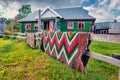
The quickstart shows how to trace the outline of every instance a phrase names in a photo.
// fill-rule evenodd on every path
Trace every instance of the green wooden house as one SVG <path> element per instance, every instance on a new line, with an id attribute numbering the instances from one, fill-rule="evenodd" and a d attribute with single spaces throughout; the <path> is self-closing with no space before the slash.
<path id="1" fill-rule="evenodd" d="M 41 12 L 41 29 L 47 31 L 54 32 L 54 31 L 69 32 L 67 31 L 74 32 L 89 32 L 93 29 L 91 29 L 93 24 L 94 24 L 95 20 L 95 18 L 89 15 L 87 10 L 83 9 L 82 7 L 78 7 L 68 8 L 55 9 L 48 7 L 46 9 Z M 22 23 L 22 33 L 29 32 L 37 32 L 38 30 L 38 11 L 34 11 L 36 12 L 32 13 L 26 17 L 24 18 L 19 20 L 20 23 Z"/>

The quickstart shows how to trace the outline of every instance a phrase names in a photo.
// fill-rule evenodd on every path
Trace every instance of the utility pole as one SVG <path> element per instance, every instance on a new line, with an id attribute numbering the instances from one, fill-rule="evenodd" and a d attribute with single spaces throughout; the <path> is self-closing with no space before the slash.
<path id="1" fill-rule="evenodd" d="M 11 34 L 13 34 L 13 22 L 12 22 L 10 27 L 11 29 Z"/>
<path id="2" fill-rule="evenodd" d="M 38 32 L 41 32 L 41 10 L 39 8 L 38 13 Z"/>

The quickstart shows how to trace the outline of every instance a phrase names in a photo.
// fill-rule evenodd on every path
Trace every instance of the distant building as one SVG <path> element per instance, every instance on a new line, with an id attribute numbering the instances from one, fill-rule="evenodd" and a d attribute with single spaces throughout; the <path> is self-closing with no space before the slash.
<path id="1" fill-rule="evenodd" d="M 96 34 L 120 34 L 120 22 L 115 21 L 113 22 L 103 22 L 95 23 L 94 27 L 93 28 L 93 32 Z"/>
<path id="2" fill-rule="evenodd" d="M 108 34 L 109 24 L 108 22 L 103 22 L 99 23 L 95 23 L 94 28 L 94 33 L 99 34 Z"/>
<path id="3" fill-rule="evenodd" d="M 109 32 L 108 30 L 109 34 L 120 34 L 120 22 L 110 22 L 109 25 Z"/>
<path id="4" fill-rule="evenodd" d="M 3 33 L 7 27 L 7 19 L 5 18 L 0 18 L 0 33 Z"/>
<path id="5" fill-rule="evenodd" d="M 53 32 L 56 31 L 66 32 L 70 31 L 75 32 L 90 32 L 93 24 L 94 24 L 94 23 L 96 19 L 88 14 L 88 11 L 82 8 L 83 7 L 78 7 L 68 8 L 54 9 L 49 7 L 47 8 L 41 12 L 41 26 L 42 30 Z M 20 22 L 22 25 L 22 31 L 21 29 L 22 33 L 29 32 L 37 32 L 38 30 L 38 11 L 37 11 L 33 13 L 32 13 L 24 18 L 17 21 Z"/>

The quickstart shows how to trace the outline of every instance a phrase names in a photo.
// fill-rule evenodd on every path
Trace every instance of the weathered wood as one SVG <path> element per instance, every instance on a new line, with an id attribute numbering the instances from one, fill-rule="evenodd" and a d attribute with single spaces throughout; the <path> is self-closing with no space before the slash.
<path id="1" fill-rule="evenodd" d="M 90 36 L 91 34 L 91 39 L 97 41 L 108 42 L 112 43 L 116 43 L 120 44 L 120 35 L 116 35 L 104 34 L 92 34 L 91 32 Z"/>
<path id="2" fill-rule="evenodd" d="M 5 37 L 9 36 L 11 38 L 15 37 L 16 38 L 27 38 L 25 37 L 19 36 L 7 35 L 0 35 L 1 36 Z"/>
<path id="3" fill-rule="evenodd" d="M 118 80 L 120 80 L 120 66 L 119 69 Z"/>
<path id="4" fill-rule="evenodd" d="M 120 67 L 120 60 L 110 57 L 99 54 L 91 52 L 86 53 L 88 54 L 84 54 L 86 55 L 97 59 L 103 61 L 113 64 L 119 67 Z M 120 70 L 119 69 L 119 71 L 120 71 Z"/>
<path id="5" fill-rule="evenodd" d="M 112 54 L 112 57 L 117 59 L 120 60 L 120 55 L 118 54 Z"/>
<path id="6" fill-rule="evenodd" d="M 35 34 L 33 33 L 27 33 L 26 40 L 27 44 L 32 48 L 35 48 L 36 41 L 35 40 Z"/>

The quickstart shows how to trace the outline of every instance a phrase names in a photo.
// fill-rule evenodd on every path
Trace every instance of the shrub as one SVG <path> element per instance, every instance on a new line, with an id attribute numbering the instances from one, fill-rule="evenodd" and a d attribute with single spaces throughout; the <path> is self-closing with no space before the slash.
<path id="1" fill-rule="evenodd" d="M 5 35 L 11 35 L 11 31 L 9 30 L 5 30 Z"/>
<path id="2" fill-rule="evenodd" d="M 10 36 L 4 36 L 3 39 L 10 39 Z"/>

